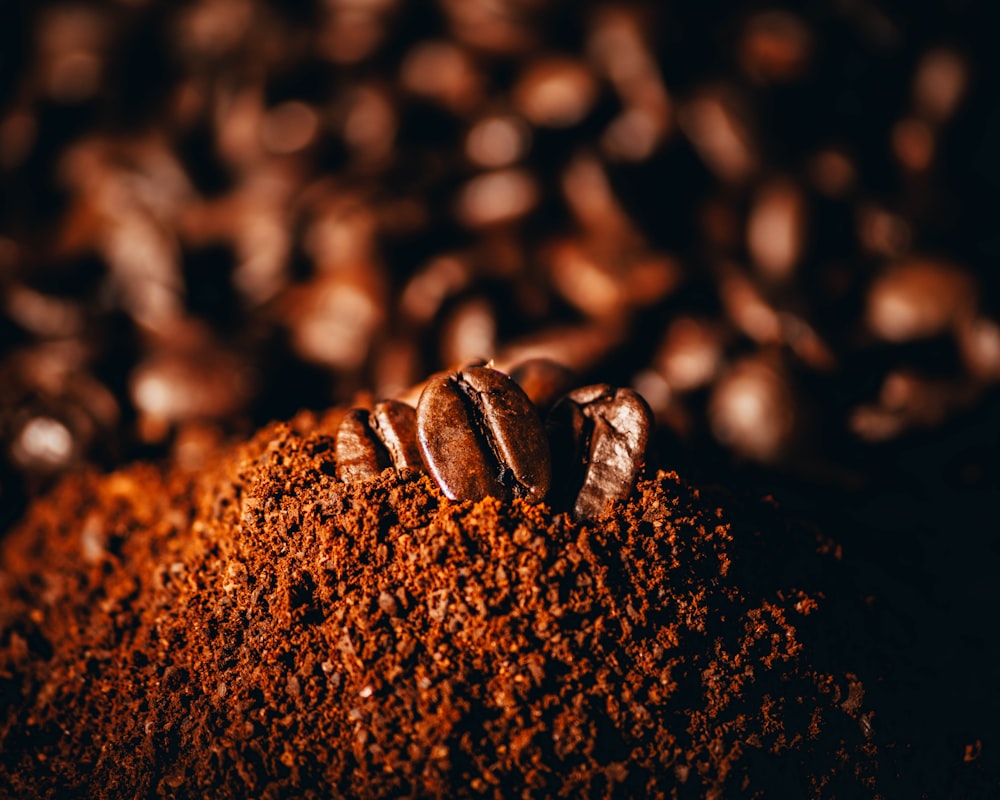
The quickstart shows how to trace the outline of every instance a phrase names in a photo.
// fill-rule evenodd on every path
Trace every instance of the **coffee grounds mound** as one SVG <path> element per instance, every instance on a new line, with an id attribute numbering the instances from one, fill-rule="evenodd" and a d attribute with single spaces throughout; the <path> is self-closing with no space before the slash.
<path id="1" fill-rule="evenodd" d="M 65 481 L 4 540 L 0 574 L 0 789 L 17 797 L 214 797 L 585 796 L 738 797 L 873 796 L 879 774 L 873 728 L 858 678 L 822 667 L 839 652 L 822 585 L 838 572 L 836 553 L 821 538 L 783 525 L 774 509 L 721 505 L 671 472 L 651 473 L 627 504 L 586 525 L 523 501 L 450 502 L 424 475 L 384 473 L 376 480 L 344 485 L 335 479 L 331 427 L 304 419 L 271 426 L 197 473 L 140 465 L 106 476 L 83 475 Z"/>

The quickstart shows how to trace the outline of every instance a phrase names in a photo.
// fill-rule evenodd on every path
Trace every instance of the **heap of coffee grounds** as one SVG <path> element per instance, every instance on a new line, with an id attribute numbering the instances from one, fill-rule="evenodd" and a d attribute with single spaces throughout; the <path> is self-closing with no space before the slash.
<path id="1" fill-rule="evenodd" d="M 345 484 L 334 477 L 332 424 L 303 414 L 289 424 L 274 424 L 197 472 L 138 465 L 109 475 L 67 479 L 4 540 L 0 572 L 0 788 L 14 796 L 146 797 L 169 796 L 257 797 L 542 796 L 788 797 L 874 795 L 879 774 L 875 735 L 858 678 L 826 667 L 839 648 L 822 584 L 838 571 L 836 553 L 822 538 L 782 525 L 773 509 L 721 504 L 671 472 L 650 472 L 627 503 L 585 525 L 525 501 L 450 502 L 425 475 L 384 472 L 378 479 Z"/>

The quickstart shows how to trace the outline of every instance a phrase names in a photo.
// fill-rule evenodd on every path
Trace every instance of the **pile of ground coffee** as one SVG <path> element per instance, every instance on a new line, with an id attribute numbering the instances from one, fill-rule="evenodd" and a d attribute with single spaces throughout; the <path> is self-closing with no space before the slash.
<path id="1" fill-rule="evenodd" d="M 0 570 L 0 785 L 15 796 L 191 796 L 242 797 L 528 795 L 712 797 L 871 796 L 878 791 L 877 739 L 858 678 L 827 667 L 839 647 L 822 584 L 838 573 L 836 552 L 820 538 L 781 525 L 773 509 L 721 504 L 671 472 L 654 472 L 616 512 L 582 524 L 525 501 L 450 502 L 425 475 L 384 472 L 379 479 L 343 484 L 333 474 L 334 420 L 303 415 L 272 427 L 196 472 L 139 465 L 105 476 L 76 477 L 65 482 L 3 541 Z"/>

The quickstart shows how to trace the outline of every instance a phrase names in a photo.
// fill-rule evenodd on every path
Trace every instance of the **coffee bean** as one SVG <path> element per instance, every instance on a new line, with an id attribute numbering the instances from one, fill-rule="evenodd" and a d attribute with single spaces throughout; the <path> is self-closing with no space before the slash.
<path id="1" fill-rule="evenodd" d="M 27 475 L 54 475 L 86 460 L 110 455 L 118 444 L 115 429 L 120 419 L 120 409 L 111 390 L 87 372 L 83 352 L 70 344 L 51 343 L 15 350 L 0 361 L 0 460 L 6 456 L 17 469 Z"/>
<path id="2" fill-rule="evenodd" d="M 529 359 L 520 363 L 509 372 L 510 377 L 521 387 L 543 417 L 557 400 L 564 394 L 571 389 L 576 381 L 576 375 L 571 369 L 549 358 L 539 357 Z"/>
<path id="3" fill-rule="evenodd" d="M 866 321 L 871 332 L 883 340 L 898 343 L 944 334 L 975 305 L 976 289 L 973 279 L 964 269 L 938 259 L 914 256 L 892 265 L 874 279 L 868 290 L 866 301 Z"/>
<path id="4" fill-rule="evenodd" d="M 786 11 L 774 10 L 763 10 L 750 15 L 743 25 L 738 48 L 740 66 L 752 81 L 759 84 L 777 83 L 798 79 L 805 73 L 813 56 L 814 44 L 813 33 L 803 18 Z"/>
<path id="5" fill-rule="evenodd" d="M 605 509 L 609 502 L 627 498 L 643 465 L 652 421 L 652 413 L 642 396 L 629 389 L 599 384 L 577 389 L 569 393 L 554 406 L 548 418 L 548 426 L 556 473 L 561 475 L 554 503 L 570 508 L 577 519 L 592 519 Z"/>
<path id="6" fill-rule="evenodd" d="M 449 311 L 443 321 L 439 335 L 441 364 L 456 365 L 478 358 L 489 358 L 493 356 L 496 346 L 497 322 L 492 303 L 484 297 L 471 297 L 462 301 Z"/>
<path id="7" fill-rule="evenodd" d="M 569 58 L 551 56 L 538 59 L 526 69 L 513 89 L 512 96 L 514 107 L 532 124 L 542 127 L 564 128 L 576 125 L 588 114 L 597 97 L 598 87 L 596 79 L 586 64 Z"/>
<path id="8" fill-rule="evenodd" d="M 476 500 L 489 495 L 503 499 L 519 498 L 540 501 L 547 495 L 550 482 L 550 455 L 543 425 L 529 398 L 511 378 L 486 366 L 468 366 L 457 372 L 440 374 L 430 380 L 421 395 L 416 411 L 417 441 L 426 466 L 446 496 L 454 500 Z"/>
<path id="9" fill-rule="evenodd" d="M 540 199 L 540 187 L 535 176 L 527 170 L 515 167 L 483 173 L 471 178 L 460 191 L 457 199 L 456 214 L 460 223 L 472 229 L 483 229 L 514 222 L 524 217 L 534 210 Z"/>
<path id="10" fill-rule="evenodd" d="M 580 323 L 567 325 L 554 325 L 508 342 L 497 354 L 494 360 L 501 370 L 510 373 L 512 368 L 530 359 L 543 358 L 554 361 L 578 374 L 584 374 L 600 368 L 617 348 L 625 342 L 626 331 L 620 328 L 613 329 L 598 323 Z"/>
<path id="11" fill-rule="evenodd" d="M 798 437 L 803 411 L 803 402 L 792 381 L 787 368 L 775 351 L 765 351 L 743 358 L 730 365 L 713 386 L 708 405 L 708 421 L 715 439 L 742 457 L 765 463 L 774 463 L 784 458 Z"/>
<path id="12" fill-rule="evenodd" d="M 365 480 L 376 477 L 383 470 L 394 466 L 397 470 L 410 469 L 421 469 L 422 464 L 416 444 L 416 431 L 415 410 L 410 406 L 394 399 L 377 403 L 371 412 L 360 408 L 353 409 L 346 414 L 338 429 L 335 442 L 336 474 L 339 479 L 345 482 Z"/>
<path id="13" fill-rule="evenodd" d="M 383 470 L 391 466 L 388 452 L 370 425 L 370 413 L 364 409 L 357 408 L 350 411 L 345 415 L 338 428 L 335 443 L 336 465 L 336 474 L 339 479 L 345 482 L 365 480 L 375 477 Z"/>
<path id="14" fill-rule="evenodd" d="M 747 249 L 750 254 L 759 274 L 768 281 L 779 282 L 790 280 L 798 265 L 807 242 L 807 210 L 805 197 L 797 185 L 789 179 L 773 179 L 758 188 L 751 207 L 746 228 Z"/>
<path id="15" fill-rule="evenodd" d="M 666 381 L 672 391 L 686 392 L 701 388 L 713 380 L 723 360 L 725 342 L 722 326 L 710 320 L 686 315 L 675 318 L 668 327 L 657 350 L 652 366 Z"/>
<path id="16" fill-rule="evenodd" d="M 374 264 L 359 267 L 319 274 L 308 282 L 297 286 L 285 298 L 281 313 L 289 330 L 291 346 L 299 358 L 343 373 L 357 372 L 364 366 L 376 336 L 388 317 L 383 276 Z"/>
<path id="17" fill-rule="evenodd" d="M 423 466 L 419 449 L 416 443 L 416 414 L 413 406 L 394 400 L 386 400 L 376 404 L 372 413 L 373 425 L 389 453 L 394 467 L 398 470 L 409 469 L 422 470 Z"/>

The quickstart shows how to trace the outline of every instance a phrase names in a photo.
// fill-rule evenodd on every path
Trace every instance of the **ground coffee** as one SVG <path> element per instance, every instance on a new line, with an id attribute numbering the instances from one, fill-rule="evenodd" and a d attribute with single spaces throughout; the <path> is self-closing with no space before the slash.
<path id="1" fill-rule="evenodd" d="M 839 573 L 832 549 L 812 535 L 788 530 L 770 508 L 726 508 L 667 471 L 640 482 L 633 499 L 585 525 L 525 501 L 450 502 L 427 475 L 386 470 L 377 479 L 346 484 L 335 478 L 334 444 L 339 414 L 320 420 L 307 416 L 263 429 L 254 439 L 196 473 L 138 465 L 105 477 L 85 476 L 66 481 L 3 542 L 0 598 L 0 786 L 15 796 L 193 796 L 240 797 L 522 795 L 713 797 L 872 795 L 878 775 L 875 736 L 860 680 L 826 667 L 839 648 L 823 585 Z"/>

